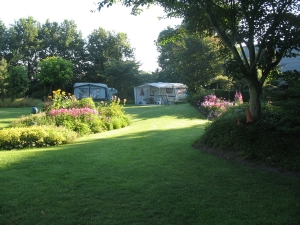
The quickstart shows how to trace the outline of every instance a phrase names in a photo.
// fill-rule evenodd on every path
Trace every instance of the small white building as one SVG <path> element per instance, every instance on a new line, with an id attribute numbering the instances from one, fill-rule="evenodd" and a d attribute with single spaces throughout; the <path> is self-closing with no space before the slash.
<path id="1" fill-rule="evenodd" d="M 187 87 L 187 86 L 181 83 L 167 83 L 160 82 L 156 83 L 149 83 L 138 86 L 134 88 L 134 92 L 135 104 L 141 105 L 150 104 L 157 104 L 161 105 L 177 103 L 186 101 L 187 93 L 186 95 Z"/>
<path id="2" fill-rule="evenodd" d="M 106 84 L 98 83 L 75 83 L 73 87 L 74 94 L 77 99 L 81 99 L 83 98 L 90 97 L 95 100 L 110 100 L 112 97 L 112 95 L 117 93 L 117 90 L 113 88 L 108 88 Z"/>

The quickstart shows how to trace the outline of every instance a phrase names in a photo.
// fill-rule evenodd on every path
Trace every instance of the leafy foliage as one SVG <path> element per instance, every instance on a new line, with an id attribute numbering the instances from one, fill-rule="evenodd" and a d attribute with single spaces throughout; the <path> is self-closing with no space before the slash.
<path id="1" fill-rule="evenodd" d="M 63 86 L 63 87 L 67 84 L 71 82 L 73 74 L 73 66 L 71 62 L 62 58 L 53 56 L 54 57 L 49 57 L 39 62 L 40 70 L 39 74 L 37 76 L 41 83 L 51 91 L 59 86 Z"/>
<path id="2" fill-rule="evenodd" d="M 27 96 L 42 99 L 58 88 L 61 87 L 68 92 L 72 91 L 73 82 L 96 82 L 105 83 L 119 90 L 122 97 L 132 97 L 132 87 L 122 86 L 121 80 L 127 84 L 136 85 L 140 84 L 140 78 L 139 63 L 135 61 L 134 52 L 125 33 L 117 33 L 99 28 L 95 30 L 84 40 L 81 33 L 77 28 L 77 25 L 72 21 L 65 20 L 60 23 L 47 21 L 43 24 L 39 23 L 32 17 L 18 19 L 14 24 L 7 27 L 0 21 L 0 58 L 4 57 L 7 62 L 7 68 L 18 66 L 24 66 L 26 69 L 26 73 L 31 82 L 29 88 L 26 92 Z M 2 93 L 7 95 L 7 90 L 5 89 L 0 92 L 2 98 Z M 0 90 L 2 85 L 6 84 L 6 82 L 0 82 Z M 121 74 L 116 72 L 121 69 Z M 49 62 L 41 63 L 45 60 Z"/>
<path id="3" fill-rule="evenodd" d="M 254 117 L 258 116 L 261 112 L 261 100 L 262 88 L 271 71 L 277 67 L 283 57 L 292 57 L 299 55 L 300 45 L 300 28 L 299 19 L 300 9 L 298 0 L 253 0 L 247 1 L 225 0 L 207 0 L 199 1 L 189 0 L 185 1 L 153 0 L 122 0 L 123 6 L 132 7 L 132 12 L 137 15 L 140 11 L 140 8 L 146 5 L 155 4 L 162 6 L 169 17 L 181 17 L 188 30 L 208 36 L 215 35 L 223 49 L 225 56 L 230 56 L 225 59 L 230 63 L 231 76 L 240 75 L 246 79 L 249 85 L 250 99 L 250 108 L 251 112 Z M 98 1 L 98 9 L 114 4 L 117 1 L 111 0 Z M 258 71 L 261 70 L 261 77 Z"/>
<path id="4" fill-rule="evenodd" d="M 188 87 L 188 92 L 192 94 L 199 92 L 201 88 L 210 84 L 213 80 L 213 78 L 222 73 L 222 66 L 223 62 L 219 60 L 217 52 L 218 50 L 217 44 L 213 38 L 209 37 L 204 38 L 196 34 L 182 34 L 172 42 L 165 43 L 164 40 L 166 39 L 176 31 L 171 28 L 169 28 L 161 32 L 158 39 L 158 51 L 160 52 L 159 61 L 159 65 L 162 69 L 159 73 L 159 79 L 170 82 L 180 82 L 185 83 Z"/>
<path id="5" fill-rule="evenodd" d="M 8 65 L 5 59 L 3 57 L 0 62 L 0 96 L 3 101 L 6 95 L 7 89 L 6 90 L 7 84 L 7 77 L 9 76 L 8 71 Z"/>
<path id="6" fill-rule="evenodd" d="M 22 66 L 18 66 L 10 68 L 9 72 L 9 76 L 7 78 L 7 90 L 9 97 L 11 97 L 13 99 L 18 97 L 22 97 L 29 88 L 29 78 L 28 80 L 26 69 Z"/>
<path id="7" fill-rule="evenodd" d="M 224 150 L 228 152 L 234 152 L 238 154 L 242 153 L 245 158 L 249 160 L 255 161 L 257 160 L 262 161 L 272 166 L 278 166 L 285 169 L 300 171 L 300 157 L 298 135 L 300 131 L 299 121 L 294 123 L 294 117 L 289 116 L 288 112 L 280 110 L 281 109 L 267 104 L 263 108 L 263 114 L 253 123 L 247 123 L 246 118 L 245 109 L 246 105 L 242 105 L 235 107 L 233 107 L 214 120 L 207 128 L 205 132 L 195 144 L 195 146 L 202 146 L 204 145 Z"/>
<path id="8" fill-rule="evenodd" d="M 23 116 L 12 123 L 12 127 L 29 127 L 33 125 L 40 126 L 54 126 L 58 127 L 63 126 L 70 130 L 77 132 L 79 136 L 82 136 L 93 133 L 99 133 L 107 130 L 118 129 L 130 125 L 131 121 L 130 116 L 125 114 L 124 108 L 120 104 L 120 99 L 112 100 L 109 104 L 102 102 L 96 108 L 95 104 L 91 98 L 84 98 L 78 101 L 72 96 L 66 96 L 65 92 L 58 89 L 57 91 L 53 91 L 53 97 L 49 98 L 47 102 L 45 102 L 46 107 L 44 112 L 27 116 Z M 125 105 L 126 100 L 125 98 L 124 103 Z"/>
<path id="9" fill-rule="evenodd" d="M 0 149 L 4 149 L 8 150 L 13 149 L 18 149 L 38 147 L 56 146 L 57 145 L 66 144 L 74 142 L 78 137 L 77 133 L 70 130 L 64 127 L 39 126 L 32 126 L 30 127 L 23 127 L 7 128 L 0 130 Z"/>

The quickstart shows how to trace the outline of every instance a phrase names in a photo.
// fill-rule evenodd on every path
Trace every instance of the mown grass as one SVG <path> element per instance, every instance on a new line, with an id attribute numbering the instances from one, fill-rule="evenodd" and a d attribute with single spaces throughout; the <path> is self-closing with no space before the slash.
<path id="1" fill-rule="evenodd" d="M 23 115 L 30 115 L 31 113 L 31 106 L 30 108 L 26 107 L 22 108 L 0 108 L 0 129 L 6 127 L 8 127 L 12 121 L 19 117 Z"/>
<path id="2" fill-rule="evenodd" d="M 204 131 L 207 121 L 191 106 L 182 103 L 182 105 L 145 107 L 135 106 L 126 107 L 126 111 L 133 116 L 133 124 L 128 127 L 82 138 L 74 144 L 48 148 L 17 151 L 0 151 L 0 224 L 126 224 L 192 224 L 300 224 L 300 182 L 297 178 L 245 166 L 207 155 L 191 146 Z"/>

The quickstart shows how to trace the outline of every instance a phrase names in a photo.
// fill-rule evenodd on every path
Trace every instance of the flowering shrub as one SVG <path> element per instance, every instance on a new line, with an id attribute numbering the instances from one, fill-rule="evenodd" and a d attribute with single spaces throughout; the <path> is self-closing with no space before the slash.
<path id="1" fill-rule="evenodd" d="M 71 130 L 78 132 L 80 136 L 91 133 L 97 133 L 102 131 L 105 130 L 105 126 L 103 122 L 102 121 L 102 116 L 97 115 L 99 114 L 97 110 L 92 109 L 88 108 L 78 108 L 66 109 L 62 108 L 57 110 L 53 109 L 49 112 L 49 116 L 50 116 L 54 119 L 56 127 L 57 126 L 64 126 Z"/>
<path id="2" fill-rule="evenodd" d="M 62 91 L 60 89 L 57 90 L 52 92 L 53 94 L 53 96 L 48 96 L 48 98 L 44 103 L 44 111 L 46 111 L 47 112 L 53 110 L 51 109 L 70 108 L 77 108 L 78 104 L 78 102 L 75 96 L 70 94 L 71 93 L 66 94 L 66 92 Z"/>
<path id="3" fill-rule="evenodd" d="M 123 106 L 121 105 L 120 104 L 121 101 L 119 97 L 118 99 L 115 99 L 111 100 L 110 104 L 109 104 L 102 102 L 100 104 L 97 108 L 97 109 L 99 113 L 100 114 L 106 117 L 115 117 L 113 116 L 121 117 L 123 116 L 125 112 Z M 124 99 L 124 106 L 126 102 L 126 99 Z"/>
<path id="4" fill-rule="evenodd" d="M 124 99 L 124 105 L 120 105 L 120 98 L 114 97 L 110 103 L 101 102 L 98 107 L 95 106 L 95 102 L 90 98 L 85 98 L 78 101 L 75 97 L 70 94 L 67 95 L 59 89 L 57 91 L 53 91 L 53 97 L 49 97 L 45 104 L 45 111 L 27 116 L 23 116 L 11 123 L 13 128 L 5 130 L 5 134 L 0 141 L 4 141 L 2 147 L 6 149 L 40 146 L 56 145 L 57 144 L 69 143 L 69 140 L 64 141 L 67 137 L 62 136 L 63 140 L 60 140 L 55 133 L 56 129 L 63 129 L 69 131 L 70 137 L 73 141 L 74 132 L 77 136 L 81 136 L 92 133 L 99 133 L 107 130 L 118 129 L 127 126 L 131 123 L 131 119 L 129 115 L 126 115 L 123 107 L 126 103 L 126 99 Z M 20 131 L 23 127 L 26 130 L 24 134 L 20 134 Z M 69 133 L 64 131 L 64 135 Z M 28 143 L 23 140 L 27 139 Z M 6 143 L 12 143 L 9 145 Z"/>
<path id="5" fill-rule="evenodd" d="M 225 99 L 219 98 L 212 94 L 204 96 L 204 101 L 202 102 L 199 100 L 197 103 L 197 104 L 203 111 L 206 116 L 207 114 L 207 119 L 212 119 L 220 116 L 226 110 L 228 106 L 233 106 L 233 103 L 226 101 Z"/>
<path id="6" fill-rule="evenodd" d="M 239 105 L 243 104 L 243 98 L 241 92 L 237 91 L 236 91 L 234 99 L 235 99 L 235 105 Z"/>

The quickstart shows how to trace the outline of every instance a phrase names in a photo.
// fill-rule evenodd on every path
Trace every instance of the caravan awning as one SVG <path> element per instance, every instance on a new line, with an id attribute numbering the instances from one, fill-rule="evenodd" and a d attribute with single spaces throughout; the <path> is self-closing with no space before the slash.
<path id="1" fill-rule="evenodd" d="M 159 88 L 187 88 L 187 86 L 181 83 L 168 83 L 159 82 L 155 83 L 147 83 L 139 86 L 137 87 L 142 87 L 146 85 L 147 85 Z"/>

